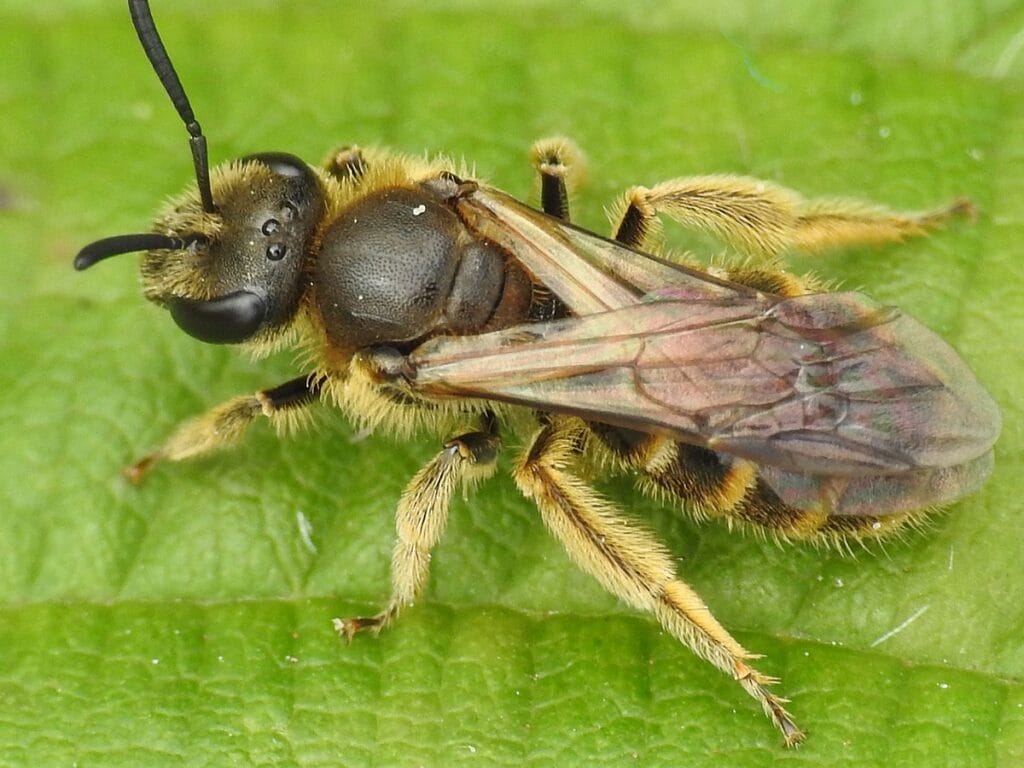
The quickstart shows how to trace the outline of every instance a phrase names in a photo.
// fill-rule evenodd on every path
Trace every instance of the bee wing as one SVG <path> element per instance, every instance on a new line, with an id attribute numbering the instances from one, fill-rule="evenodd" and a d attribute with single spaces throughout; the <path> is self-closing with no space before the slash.
<path id="1" fill-rule="evenodd" d="M 523 325 L 479 336 L 433 338 L 409 356 L 416 389 L 430 395 L 470 396 L 511 402 L 667 436 L 760 463 L 764 477 L 786 502 L 804 508 L 827 497 L 833 512 L 853 514 L 887 500 L 889 509 L 940 503 L 968 493 L 986 477 L 1000 423 L 999 411 L 960 358 L 941 338 L 895 308 L 883 307 L 858 293 L 818 294 L 786 299 L 762 294 L 650 257 L 551 219 L 490 191 L 461 202 L 463 216 L 483 235 L 502 244 L 578 315 L 557 321 Z"/>
<path id="2" fill-rule="evenodd" d="M 575 315 L 582 316 L 636 304 L 655 291 L 673 288 L 681 300 L 691 295 L 697 301 L 729 303 L 740 297 L 757 297 L 758 291 L 714 278 L 705 273 L 636 250 L 540 213 L 498 190 L 484 188 L 456 201 L 456 207 L 467 226 L 479 236 L 503 246 L 541 283 L 551 290 Z"/>

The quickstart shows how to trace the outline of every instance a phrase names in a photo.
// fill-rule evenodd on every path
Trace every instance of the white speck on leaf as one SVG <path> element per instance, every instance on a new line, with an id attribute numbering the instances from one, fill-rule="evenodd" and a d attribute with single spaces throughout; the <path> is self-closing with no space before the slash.
<path id="1" fill-rule="evenodd" d="M 905 629 L 927 611 L 930 606 L 926 605 L 916 611 L 908 618 L 900 624 L 882 635 L 872 642 L 868 647 L 873 648 L 884 642 Z"/>
<path id="2" fill-rule="evenodd" d="M 1003 77 L 1007 74 L 1009 70 L 1024 44 L 1024 28 L 1021 28 L 1009 41 L 1001 53 L 993 69 L 993 76 L 998 77 Z"/>
<path id="3" fill-rule="evenodd" d="M 356 444 L 365 441 L 368 437 L 372 435 L 373 431 L 372 427 L 366 427 L 354 433 L 349 439 L 349 444 Z"/>
<path id="4" fill-rule="evenodd" d="M 301 510 L 296 510 L 296 517 L 300 538 L 305 547 L 312 553 L 317 553 L 317 548 L 312 538 L 313 527 L 311 523 Z"/>

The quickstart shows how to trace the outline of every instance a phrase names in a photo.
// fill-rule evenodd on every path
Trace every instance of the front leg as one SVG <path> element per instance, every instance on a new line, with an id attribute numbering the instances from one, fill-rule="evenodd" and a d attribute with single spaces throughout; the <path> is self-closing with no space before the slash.
<path id="1" fill-rule="evenodd" d="M 427 580 L 432 549 L 440 539 L 447 522 L 451 498 L 456 489 L 483 480 L 493 474 L 500 442 L 496 417 L 489 412 L 483 415 L 482 430 L 463 434 L 446 442 L 440 452 L 412 478 L 400 499 L 396 513 L 397 538 L 392 555 L 392 595 L 386 607 L 375 616 L 332 620 L 336 631 L 350 641 L 359 630 L 370 629 L 376 634 L 393 620 L 402 608 L 411 605 L 422 590 Z"/>
<path id="2" fill-rule="evenodd" d="M 359 181 L 366 173 L 368 166 L 363 149 L 355 145 L 344 145 L 332 151 L 324 160 L 321 167 L 328 173 L 340 181 Z"/>
<path id="3" fill-rule="evenodd" d="M 158 461 L 180 461 L 229 447 L 239 441 L 249 425 L 259 416 L 265 416 L 280 430 L 286 430 L 296 425 L 306 407 L 317 399 L 321 388 L 321 380 L 309 374 L 293 379 L 275 387 L 231 399 L 207 412 L 180 425 L 162 445 L 123 470 L 125 477 L 134 484 L 139 484 Z"/>

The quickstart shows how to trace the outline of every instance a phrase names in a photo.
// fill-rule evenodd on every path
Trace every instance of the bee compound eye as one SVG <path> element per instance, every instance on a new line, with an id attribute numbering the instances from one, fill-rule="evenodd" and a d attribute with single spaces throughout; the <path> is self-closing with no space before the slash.
<path id="1" fill-rule="evenodd" d="M 169 300 L 169 309 L 172 317 L 178 326 L 191 336 L 207 343 L 224 344 L 240 343 L 248 339 L 259 330 L 267 314 L 267 302 L 263 295 L 254 291 L 244 289 L 214 299 L 200 300 L 176 297 Z"/>
<path id="2" fill-rule="evenodd" d="M 279 152 L 265 152 L 251 154 L 242 158 L 243 161 L 255 160 L 264 164 L 275 174 L 282 177 L 296 179 L 304 178 L 310 175 L 309 166 L 299 158 L 289 153 Z"/>

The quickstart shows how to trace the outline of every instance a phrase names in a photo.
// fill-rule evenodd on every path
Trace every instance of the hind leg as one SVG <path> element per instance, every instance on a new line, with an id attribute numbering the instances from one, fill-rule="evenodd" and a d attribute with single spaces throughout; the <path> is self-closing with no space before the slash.
<path id="1" fill-rule="evenodd" d="M 515 469 L 515 481 L 522 492 L 536 503 L 545 523 L 577 565 L 597 579 L 607 589 L 631 605 L 654 615 L 665 629 L 696 654 L 735 679 L 756 700 L 783 735 L 788 747 L 799 743 L 804 736 L 785 709 L 784 700 L 769 692 L 767 687 L 775 682 L 748 664 L 755 656 L 744 649 L 715 618 L 699 596 L 677 577 L 671 555 L 652 534 L 623 516 L 617 508 L 569 471 L 586 435 L 580 422 L 572 420 L 553 420 L 541 429 Z"/>
<path id="2" fill-rule="evenodd" d="M 846 199 L 806 200 L 795 192 L 769 182 L 747 177 L 722 175 L 672 179 L 650 187 L 634 187 L 627 191 L 614 208 L 616 212 L 613 230 L 615 239 L 633 247 L 642 247 L 659 229 L 658 214 L 664 214 L 690 229 L 714 236 L 743 254 L 770 260 L 792 250 L 814 253 L 847 246 L 881 244 L 924 235 L 954 216 L 974 214 L 973 204 L 963 198 L 944 207 L 924 212 L 896 212 L 878 204 Z"/>

